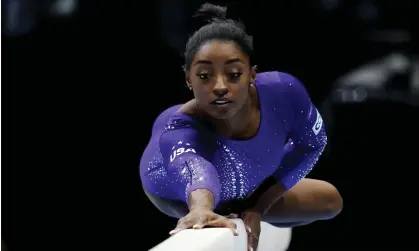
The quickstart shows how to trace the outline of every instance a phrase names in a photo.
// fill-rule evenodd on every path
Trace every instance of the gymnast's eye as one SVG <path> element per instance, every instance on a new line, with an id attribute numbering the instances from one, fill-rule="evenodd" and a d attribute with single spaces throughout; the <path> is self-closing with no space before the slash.
<path id="1" fill-rule="evenodd" d="M 210 78 L 210 75 L 205 73 L 201 73 L 203 74 L 197 74 L 197 75 L 201 80 L 205 80 Z"/>
<path id="2" fill-rule="evenodd" d="M 243 73 L 238 72 L 236 73 L 229 73 L 228 75 L 231 80 L 235 80 L 239 79 L 242 74 Z"/>

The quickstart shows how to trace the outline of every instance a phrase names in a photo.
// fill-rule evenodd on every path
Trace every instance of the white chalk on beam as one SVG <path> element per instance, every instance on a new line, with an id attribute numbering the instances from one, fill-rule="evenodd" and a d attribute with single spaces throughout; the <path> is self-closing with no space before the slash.
<path id="1" fill-rule="evenodd" d="M 232 230 L 225 228 L 206 228 L 198 230 L 189 229 L 180 232 L 164 241 L 148 251 L 227 251 L 247 251 L 247 235 L 242 220 L 238 219 L 234 219 L 235 223 L 237 224 L 238 236 L 234 236 Z M 257 251 L 285 251 L 289 246 L 291 239 L 291 228 L 280 228 L 273 226 L 266 222 L 262 222 L 261 227 L 262 230 L 259 239 L 259 245 Z"/>

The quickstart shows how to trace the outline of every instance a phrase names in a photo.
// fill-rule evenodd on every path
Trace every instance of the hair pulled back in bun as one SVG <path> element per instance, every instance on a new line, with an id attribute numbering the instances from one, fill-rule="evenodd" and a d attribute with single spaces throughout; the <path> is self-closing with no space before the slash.
<path id="1" fill-rule="evenodd" d="M 193 33 L 193 34 L 188 40 L 186 46 L 184 55 L 185 57 L 185 62 L 184 69 L 189 71 L 194 55 L 202 45 L 209 41 L 214 40 L 233 42 L 240 46 L 243 51 L 247 54 L 252 62 L 253 56 L 253 40 L 251 36 L 246 33 L 245 26 L 240 22 L 227 18 L 227 7 L 208 3 L 204 3 L 192 17 L 202 20 L 206 23 Z"/>

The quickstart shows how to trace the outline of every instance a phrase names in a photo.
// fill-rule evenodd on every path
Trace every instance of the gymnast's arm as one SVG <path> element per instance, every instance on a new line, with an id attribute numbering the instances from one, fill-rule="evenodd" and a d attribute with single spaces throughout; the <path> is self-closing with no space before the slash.
<path id="1" fill-rule="evenodd" d="M 292 141 L 289 143 L 290 151 L 286 153 L 281 163 L 281 165 L 273 175 L 277 182 L 266 190 L 259 198 L 254 208 L 254 210 L 263 214 L 267 212 L 286 191 L 290 189 L 310 172 L 322 153 L 327 143 L 327 138 L 323 121 L 321 116 L 317 109 L 312 103 L 308 94 L 302 83 L 290 75 L 286 76 L 290 78 L 291 85 L 284 96 L 290 99 L 290 117 L 293 122 L 289 133 Z"/>
<path id="2" fill-rule="evenodd" d="M 199 131 L 191 127 L 187 127 L 179 129 L 169 130 L 163 133 L 160 139 L 160 147 L 169 175 L 178 185 L 177 191 L 173 191 L 175 199 L 183 201 L 187 203 L 190 211 L 197 209 L 206 209 L 213 210 L 217 205 L 220 199 L 220 191 L 221 187 L 218 174 L 216 169 L 207 159 L 211 150 L 206 147 L 202 136 Z"/>

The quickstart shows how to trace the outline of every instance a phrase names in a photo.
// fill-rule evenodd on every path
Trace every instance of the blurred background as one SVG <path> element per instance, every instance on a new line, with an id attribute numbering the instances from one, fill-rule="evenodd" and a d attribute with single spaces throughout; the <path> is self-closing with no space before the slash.
<path id="1" fill-rule="evenodd" d="M 2 206 L 2 245 L 7 245 L 9 251 L 34 249 L 53 250 L 147 250 L 167 238 L 176 221 L 161 214 L 146 198 L 142 191 L 137 169 L 142 152 L 149 140 L 152 124 L 157 115 L 169 106 L 187 101 L 191 96 L 184 83 L 181 51 L 193 26 L 189 18 L 204 1 L 168 0 L 144 1 L 4 0 L 2 4 L 3 131 Z M 324 116 L 328 128 L 329 144 L 319 163 L 309 176 L 330 181 L 341 191 L 345 204 L 343 212 L 335 219 L 294 229 L 290 250 L 357 250 L 369 248 L 396 248 L 400 250 L 413 250 L 416 236 L 411 228 L 417 220 L 417 184 L 414 173 L 419 166 L 418 154 L 419 100 L 418 23 L 414 1 L 338 0 L 243 1 L 208 1 L 217 4 L 228 4 L 230 17 L 240 17 L 254 38 L 260 71 L 277 70 L 291 73 L 302 81 Z"/>

